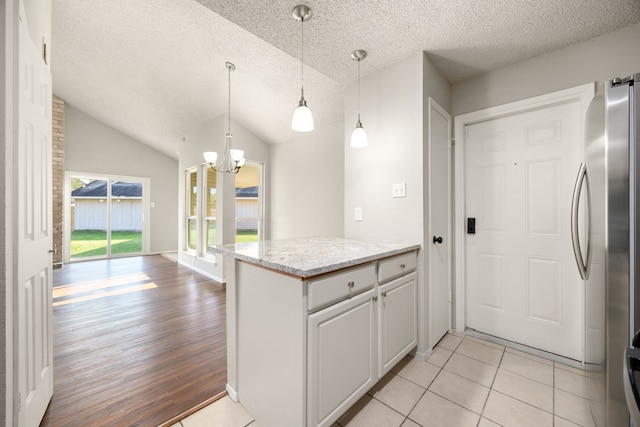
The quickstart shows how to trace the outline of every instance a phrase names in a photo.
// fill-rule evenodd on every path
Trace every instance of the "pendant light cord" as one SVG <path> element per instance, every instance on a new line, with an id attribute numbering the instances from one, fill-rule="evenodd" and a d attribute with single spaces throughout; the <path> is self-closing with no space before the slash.
<path id="1" fill-rule="evenodd" d="M 304 100 L 304 17 L 302 17 L 300 21 L 301 21 L 301 96 Z"/>
<path id="2" fill-rule="evenodd" d="M 360 59 L 358 59 L 357 62 L 357 69 L 358 87 L 358 122 L 360 122 Z"/>
<path id="3" fill-rule="evenodd" d="M 230 79 L 231 71 L 231 67 L 228 67 L 228 133 L 230 136 L 231 132 L 230 128 L 231 114 L 231 82 L 230 84 L 231 77 Z"/>

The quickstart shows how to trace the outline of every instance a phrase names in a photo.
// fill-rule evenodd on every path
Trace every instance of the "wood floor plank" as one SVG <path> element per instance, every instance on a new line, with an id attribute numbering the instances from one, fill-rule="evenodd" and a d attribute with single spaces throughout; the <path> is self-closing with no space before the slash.
<path id="1" fill-rule="evenodd" d="M 109 426 L 152 426 L 169 425 L 225 394 L 226 376 L 226 294 L 222 285 L 161 256 L 156 255 L 68 264 L 54 272 L 54 395 L 40 427 Z"/>

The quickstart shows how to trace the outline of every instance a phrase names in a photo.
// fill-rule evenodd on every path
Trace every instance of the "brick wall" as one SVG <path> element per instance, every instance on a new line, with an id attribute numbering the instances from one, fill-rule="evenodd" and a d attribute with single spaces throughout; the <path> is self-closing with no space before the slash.
<path id="1" fill-rule="evenodd" d="M 52 122 L 53 126 L 52 141 L 52 170 L 53 212 L 53 243 L 56 250 L 53 255 L 53 264 L 54 268 L 58 268 L 62 266 L 63 249 L 63 204 L 64 196 L 63 192 L 64 184 L 64 124 L 65 104 L 63 100 L 53 95 Z"/>

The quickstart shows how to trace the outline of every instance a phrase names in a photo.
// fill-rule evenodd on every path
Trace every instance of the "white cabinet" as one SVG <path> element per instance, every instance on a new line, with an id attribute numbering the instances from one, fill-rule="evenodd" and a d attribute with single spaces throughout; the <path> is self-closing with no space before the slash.
<path id="1" fill-rule="evenodd" d="M 407 253 L 368 262 L 311 278 L 305 278 L 236 260 L 233 266 L 233 285 L 227 289 L 228 311 L 227 325 L 235 325 L 228 334 L 228 348 L 233 350 L 228 357 L 228 388 L 230 396 L 235 397 L 262 427 L 329 427 L 336 421 L 385 374 L 416 345 L 416 250 Z"/>
<path id="2" fill-rule="evenodd" d="M 375 290 L 371 290 L 352 298 L 333 305 L 325 309 L 310 315 L 308 321 L 308 426 L 331 426 L 336 419 L 370 389 L 377 380 L 376 356 Z"/>
<path id="3" fill-rule="evenodd" d="M 416 252 L 390 258 L 316 281 L 309 282 L 309 309 L 319 306 L 319 301 L 334 301 L 340 297 L 347 299 L 323 309 L 308 316 L 307 414 L 308 426 L 329 427 L 417 344 L 417 321 Z M 354 283 L 353 278 L 359 278 L 351 288 L 372 289 L 348 299 L 345 283 Z"/>
<path id="4" fill-rule="evenodd" d="M 376 274 L 375 263 L 370 263 L 361 267 L 349 269 L 339 273 L 322 277 L 308 282 L 308 309 L 311 311 L 321 307 L 344 299 L 351 295 L 355 295 L 367 289 L 374 287 L 376 282 Z"/>
<path id="5" fill-rule="evenodd" d="M 379 351 L 378 355 L 379 363 L 378 375 L 381 378 L 417 344 L 417 300 L 416 273 L 413 272 L 378 287 L 379 332 Z"/>

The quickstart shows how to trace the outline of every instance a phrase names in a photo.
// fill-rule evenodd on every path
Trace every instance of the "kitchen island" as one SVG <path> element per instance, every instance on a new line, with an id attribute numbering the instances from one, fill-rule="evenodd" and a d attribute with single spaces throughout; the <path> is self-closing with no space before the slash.
<path id="1" fill-rule="evenodd" d="M 232 399 L 240 402 L 261 427 L 330 426 L 400 360 L 415 347 L 417 339 L 416 274 L 418 244 L 328 237 L 309 238 L 216 246 L 215 251 L 224 256 L 224 267 L 227 285 L 227 361 L 228 371 L 227 390 Z"/>

